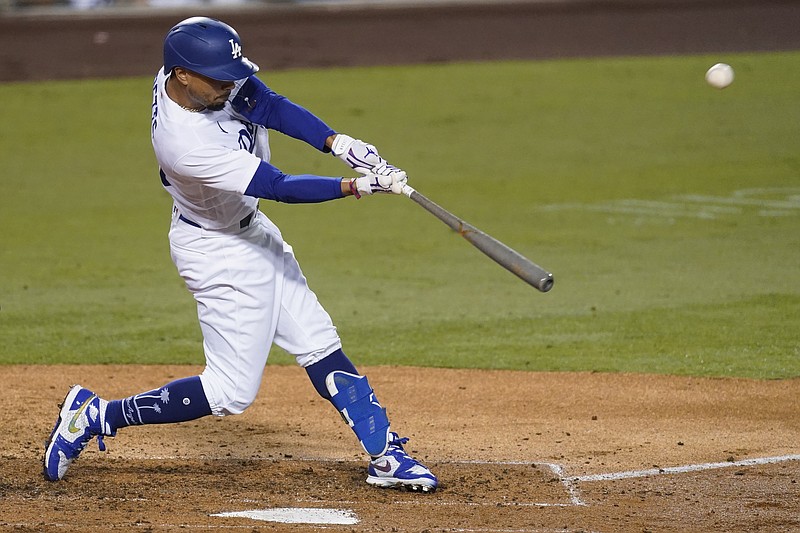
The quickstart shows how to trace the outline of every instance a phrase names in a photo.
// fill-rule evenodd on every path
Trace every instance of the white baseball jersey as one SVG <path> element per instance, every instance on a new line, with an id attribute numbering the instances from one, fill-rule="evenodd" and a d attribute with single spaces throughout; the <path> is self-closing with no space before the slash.
<path id="1" fill-rule="evenodd" d="M 197 113 L 182 108 L 166 94 L 165 85 L 167 77 L 161 69 L 156 78 L 153 90 L 153 112 L 151 128 L 151 137 L 156 157 L 162 173 L 162 183 L 173 198 L 175 206 L 181 215 L 207 229 L 219 229 L 233 226 L 257 209 L 258 199 L 243 195 L 261 161 L 269 161 L 270 154 L 267 129 L 236 118 L 229 100 L 221 111 Z M 236 82 L 235 93 L 245 80 Z"/>

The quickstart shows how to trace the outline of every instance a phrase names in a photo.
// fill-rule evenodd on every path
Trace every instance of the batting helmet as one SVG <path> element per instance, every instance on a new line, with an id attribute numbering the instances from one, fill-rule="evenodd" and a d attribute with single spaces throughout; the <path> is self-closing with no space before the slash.
<path id="1" fill-rule="evenodd" d="M 220 21 L 205 17 L 191 17 L 177 24 L 167 34 L 164 41 L 164 71 L 167 75 L 174 67 L 182 67 L 210 78 L 222 81 L 232 81 L 246 78 L 258 71 L 258 66 L 247 59 L 243 54 L 239 34 L 230 26 Z"/>

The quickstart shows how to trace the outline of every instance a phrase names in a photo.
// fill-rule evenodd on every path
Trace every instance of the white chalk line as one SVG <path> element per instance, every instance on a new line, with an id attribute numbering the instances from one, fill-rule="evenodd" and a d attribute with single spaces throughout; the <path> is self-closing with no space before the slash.
<path id="1" fill-rule="evenodd" d="M 757 458 L 734 461 L 696 464 L 679 466 L 629 471 L 578 476 L 573 476 L 566 479 L 573 483 L 580 482 L 607 481 L 655 476 L 662 475 L 687 473 L 726 468 L 764 465 L 792 461 L 800 460 L 800 455 L 791 455 Z"/>

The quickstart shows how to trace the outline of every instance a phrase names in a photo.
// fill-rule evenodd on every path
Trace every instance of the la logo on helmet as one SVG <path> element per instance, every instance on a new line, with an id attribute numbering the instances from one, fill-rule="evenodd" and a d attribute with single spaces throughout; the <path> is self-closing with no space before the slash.
<path id="1" fill-rule="evenodd" d="M 232 50 L 232 59 L 236 59 L 240 57 L 242 57 L 242 48 L 240 44 L 238 43 L 233 39 L 229 39 L 229 43 L 231 44 Z"/>

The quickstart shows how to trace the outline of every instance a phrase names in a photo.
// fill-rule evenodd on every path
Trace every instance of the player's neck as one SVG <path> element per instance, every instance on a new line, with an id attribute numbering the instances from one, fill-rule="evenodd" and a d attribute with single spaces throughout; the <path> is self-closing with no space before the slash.
<path id="1" fill-rule="evenodd" d="M 185 110 L 192 112 L 199 112 L 204 110 L 205 106 L 192 106 L 186 94 L 183 86 L 170 76 L 167 80 L 165 87 L 167 95 L 172 101 Z"/>

